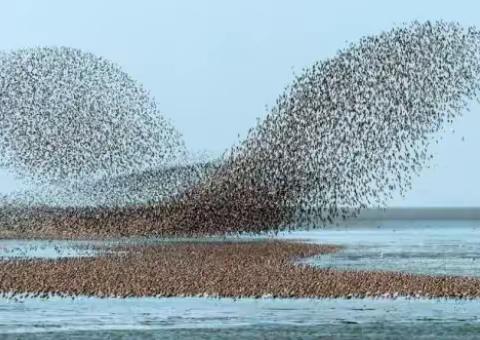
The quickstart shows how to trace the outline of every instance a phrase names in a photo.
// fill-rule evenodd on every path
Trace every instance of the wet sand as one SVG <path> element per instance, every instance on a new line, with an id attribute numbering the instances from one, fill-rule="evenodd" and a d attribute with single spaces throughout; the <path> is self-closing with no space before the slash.
<path id="1" fill-rule="evenodd" d="M 254 297 L 306 297 L 310 298 L 333 297 L 394 297 L 398 296 L 425 297 L 480 298 L 480 279 L 448 276 L 430 276 L 398 273 L 355 271 L 345 272 L 302 265 L 294 262 L 306 257 L 335 252 L 341 248 L 335 246 L 310 244 L 288 241 L 240 241 L 236 242 L 187 242 L 150 245 L 118 246 L 115 253 L 106 253 L 97 257 L 81 258 L 5 260 L 0 262 L 0 290 L 3 295 L 24 294 L 37 296 L 60 295 L 74 296 L 79 295 L 107 297 L 152 296 L 170 297 L 175 296 Z"/>

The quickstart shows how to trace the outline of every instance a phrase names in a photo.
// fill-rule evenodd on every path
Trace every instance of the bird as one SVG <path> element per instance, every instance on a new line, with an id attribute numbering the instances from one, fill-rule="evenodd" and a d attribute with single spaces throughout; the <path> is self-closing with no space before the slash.
<path id="1" fill-rule="evenodd" d="M 7 208 L 0 216 L 2 225 L 42 231 L 44 227 L 70 235 L 90 234 L 143 235 L 196 235 L 291 230 L 302 226 L 323 227 L 357 216 L 366 206 L 384 206 L 395 192 L 404 194 L 431 157 L 429 146 L 441 138 L 440 134 L 462 111 L 480 88 L 480 32 L 475 28 L 466 28 L 455 22 L 438 21 L 414 22 L 353 41 L 328 60 L 320 60 L 299 72 L 242 140 L 213 159 L 196 159 L 193 153 L 187 150 L 181 134 L 159 110 L 157 103 L 147 90 L 111 61 L 77 49 L 64 47 L 28 48 L 4 53 L 0 57 L 0 72 L 3 84 L 0 100 L 0 162 L 17 170 L 18 174 L 36 182 L 38 188 L 1 198 Z"/>

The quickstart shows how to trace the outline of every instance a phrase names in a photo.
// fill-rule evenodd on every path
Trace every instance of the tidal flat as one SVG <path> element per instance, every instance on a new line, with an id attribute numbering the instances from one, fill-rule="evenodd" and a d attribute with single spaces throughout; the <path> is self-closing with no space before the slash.
<path id="1" fill-rule="evenodd" d="M 294 337 L 365 336 L 381 338 L 388 335 L 401 336 L 414 332 L 420 337 L 474 338 L 480 330 L 479 309 L 480 284 L 479 271 L 476 265 L 480 247 L 476 241 L 479 230 L 477 220 L 437 221 L 433 220 L 403 221 L 392 220 L 318 230 L 289 232 L 268 237 L 206 238 L 193 240 L 179 239 L 135 239 L 86 241 L 0 240 L 0 285 L 3 296 L 0 300 L 0 334 L 13 338 L 19 334 L 33 339 L 66 337 L 113 338 L 174 338 L 178 336 L 221 339 L 236 336 L 252 337 L 266 335 L 282 338 Z"/>

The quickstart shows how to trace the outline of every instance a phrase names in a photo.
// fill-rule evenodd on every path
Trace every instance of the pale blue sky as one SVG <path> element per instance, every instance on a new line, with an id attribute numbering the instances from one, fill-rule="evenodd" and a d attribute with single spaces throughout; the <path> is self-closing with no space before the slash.
<path id="1" fill-rule="evenodd" d="M 292 1 L 249 1 L 153 1 L 89 0 L 67 1 L 16 0 L 3 2 L 0 8 L 0 50 L 24 47 L 62 45 L 80 48 L 113 60 L 152 91 L 163 113 L 172 119 L 191 149 L 221 151 L 230 146 L 254 124 L 257 118 L 265 115 L 265 106 L 273 104 L 277 96 L 292 79 L 292 70 L 298 71 L 318 60 L 333 56 L 338 49 L 364 35 L 377 33 L 394 25 L 413 20 L 441 19 L 458 21 L 466 25 L 480 25 L 480 4 L 475 1 Z M 480 172 L 480 162 L 477 151 L 480 146 L 480 105 L 473 105 L 471 111 L 455 123 L 456 134 L 449 134 L 435 150 L 436 157 L 433 168 L 425 171 L 405 199 L 395 199 L 391 205 L 455 205 L 480 206 L 480 194 L 477 176 Z M 0 176 L 0 190 L 9 190 L 16 185 L 8 176 Z"/>

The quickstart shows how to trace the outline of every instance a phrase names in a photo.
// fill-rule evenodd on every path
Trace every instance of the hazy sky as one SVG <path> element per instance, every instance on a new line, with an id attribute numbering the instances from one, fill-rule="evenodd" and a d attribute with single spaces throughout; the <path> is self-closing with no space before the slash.
<path id="1" fill-rule="evenodd" d="M 480 26 L 480 5 L 475 1 L 361 1 L 258 1 L 148 1 L 92 0 L 64 1 L 15 0 L 2 2 L 0 14 L 0 49 L 11 49 L 36 46 L 71 46 L 103 56 L 121 65 L 123 69 L 150 89 L 163 113 L 172 119 L 191 149 L 221 151 L 230 146 L 254 124 L 257 118 L 265 115 L 265 105 L 271 106 L 284 87 L 293 79 L 292 73 L 319 60 L 333 56 L 338 49 L 364 35 L 378 33 L 395 25 L 414 20 L 441 19 L 458 21 L 463 24 Z M 405 199 L 397 198 L 391 205 L 455 205 L 480 206 L 480 192 L 477 176 L 480 172 L 480 161 L 477 150 L 480 146 L 480 105 L 476 105 L 453 125 L 457 133 L 448 135 L 442 143 L 435 148 L 436 157 L 432 169 L 425 170 Z M 1 175 L 0 189 L 9 190 L 17 185 L 7 176 Z"/>

